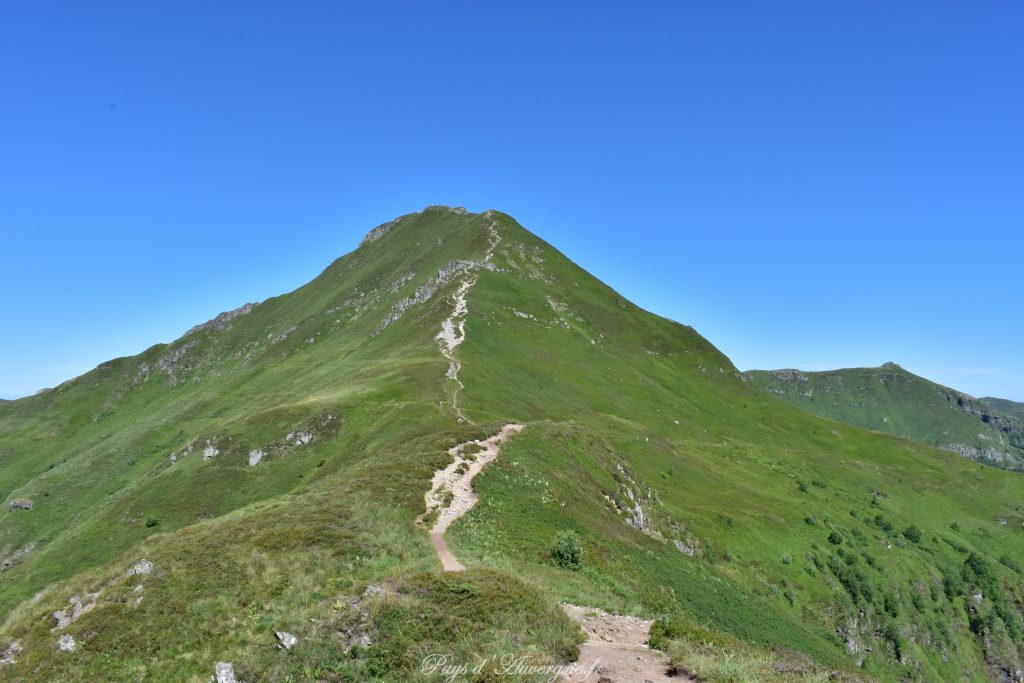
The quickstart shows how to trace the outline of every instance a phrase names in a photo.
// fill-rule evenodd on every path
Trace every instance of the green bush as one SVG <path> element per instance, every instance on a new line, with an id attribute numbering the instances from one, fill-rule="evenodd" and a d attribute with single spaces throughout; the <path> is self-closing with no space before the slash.
<path id="1" fill-rule="evenodd" d="M 903 536 L 908 540 L 914 543 L 919 543 L 922 537 L 922 532 L 918 527 L 914 526 L 910 526 L 903 531 Z"/>
<path id="2" fill-rule="evenodd" d="M 160 520 L 154 517 L 150 517 L 146 519 L 145 525 L 148 529 L 156 526 L 160 524 Z"/>
<path id="3" fill-rule="evenodd" d="M 562 530 L 556 536 L 551 549 L 551 556 L 553 561 L 557 566 L 575 571 L 582 568 L 582 547 L 579 535 L 574 530 Z"/>
<path id="4" fill-rule="evenodd" d="M 897 597 L 892 594 L 886 594 L 883 598 L 883 607 L 884 611 L 894 618 L 899 616 L 900 612 L 900 605 Z"/>
<path id="5" fill-rule="evenodd" d="M 999 562 L 1010 569 L 1019 574 L 1024 572 L 1024 570 L 1019 563 L 1008 555 L 1004 554 L 999 558 Z"/>

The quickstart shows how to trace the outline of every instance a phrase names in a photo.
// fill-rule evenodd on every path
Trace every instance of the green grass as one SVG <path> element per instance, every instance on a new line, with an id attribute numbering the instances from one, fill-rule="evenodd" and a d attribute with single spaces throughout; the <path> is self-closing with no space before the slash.
<path id="1" fill-rule="evenodd" d="M 987 397 L 979 399 L 999 412 L 1015 417 L 1020 420 L 1024 420 L 1024 403 L 1017 402 L 998 398 Z"/>
<path id="2" fill-rule="evenodd" d="M 5 558 L 31 542 L 35 548 L 0 574 L 3 639 L 19 638 L 25 651 L 0 676 L 12 680 L 207 680 L 216 661 L 232 661 L 242 680 L 430 680 L 418 663 L 438 649 L 459 663 L 517 652 L 543 664 L 571 662 L 580 633 L 557 607 L 561 600 L 690 625 L 664 644 L 710 681 L 751 672 L 769 682 L 779 662 L 801 667 L 782 673 L 812 677 L 831 672 L 884 680 L 985 680 L 1002 667 L 1023 668 L 1019 628 L 1024 552 L 1024 479 L 944 452 L 808 415 L 747 383 L 726 358 L 690 328 L 639 310 L 503 215 L 469 215 L 438 208 L 411 216 L 334 264 L 303 289 L 262 303 L 222 332 L 206 330 L 132 358 L 118 359 L 42 395 L 0 405 L 0 483 L 10 498 L 32 498 L 33 510 L 4 510 L 0 541 Z M 481 502 L 449 530 L 449 544 L 470 571 L 443 576 L 422 530 L 415 526 L 433 471 L 449 463 L 448 447 L 492 434 L 510 420 L 528 425 L 475 480 Z M 459 401 L 471 423 L 457 423 L 435 335 L 451 309 L 455 280 L 381 330 L 384 317 L 456 259 L 481 259 L 495 218 L 502 238 L 491 270 L 482 270 L 469 296 Z M 99 591 L 100 605 L 67 628 L 82 647 L 74 654 L 57 653 L 53 614 L 73 595 Z M 556 537 L 567 531 L 579 537 L 581 567 L 561 568 L 551 558 Z M 156 565 L 150 576 L 125 578 L 125 571 L 142 557 Z M 274 649 L 274 629 L 300 637 L 292 651 Z M 310 444 L 288 447 L 287 434 L 314 431 Z M 248 466 L 248 452 L 259 447 L 269 453 L 258 466 Z M 172 465 L 168 457 L 194 440 L 197 447 Z M 351 647 L 350 638 L 366 634 L 371 645 Z M 220 453 L 203 460 L 208 439 Z"/>
<path id="3" fill-rule="evenodd" d="M 1012 402 L 984 399 L 980 400 L 917 376 L 892 363 L 876 368 L 855 368 L 821 372 L 783 371 L 750 371 L 744 374 L 753 383 L 779 396 L 798 408 L 812 414 L 950 450 L 956 450 L 986 464 L 1016 470 L 1024 469 L 1024 422 L 1012 411 Z"/>

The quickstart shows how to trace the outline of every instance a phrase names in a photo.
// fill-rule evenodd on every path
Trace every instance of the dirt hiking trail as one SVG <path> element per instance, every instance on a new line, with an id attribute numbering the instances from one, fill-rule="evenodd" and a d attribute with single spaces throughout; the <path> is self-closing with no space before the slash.
<path id="1" fill-rule="evenodd" d="M 487 464 L 497 458 L 502 442 L 524 429 L 522 424 L 505 424 L 498 433 L 484 440 L 473 440 L 458 445 L 448 450 L 454 461 L 443 469 L 435 472 L 430 490 L 425 494 L 426 512 L 417 520 L 423 524 L 434 511 L 438 511 L 438 516 L 429 533 L 430 539 L 445 571 L 461 571 L 465 568 L 450 551 L 443 536 L 450 524 L 463 515 L 477 502 L 478 498 L 472 488 L 472 480 Z"/>
<path id="2" fill-rule="evenodd" d="M 564 681 L 596 683 L 657 683 L 671 681 L 677 683 L 695 683 L 694 679 L 681 674 L 669 676 L 668 658 L 662 653 L 649 648 L 647 644 L 652 622 L 638 617 L 613 615 L 598 609 L 562 604 L 563 610 L 579 623 L 588 640 L 580 646 L 580 657 L 575 663 L 574 672 L 562 676 Z"/>

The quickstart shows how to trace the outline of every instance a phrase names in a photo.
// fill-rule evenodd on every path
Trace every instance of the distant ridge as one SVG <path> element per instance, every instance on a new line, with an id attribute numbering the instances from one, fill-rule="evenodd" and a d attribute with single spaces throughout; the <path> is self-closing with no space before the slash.
<path id="1" fill-rule="evenodd" d="M 998 411 L 1015 417 L 1024 421 L 1024 403 L 1003 399 L 991 397 L 979 399 L 986 403 Z"/>
<path id="2" fill-rule="evenodd" d="M 450 653 L 453 663 L 499 662 L 510 653 L 529 653 L 529 665 L 569 665 L 606 635 L 610 646 L 651 646 L 672 655 L 685 677 L 750 681 L 1005 680 L 1001 672 L 1023 670 L 1024 477 L 917 443 L 813 416 L 758 388 L 695 329 L 642 310 L 505 214 L 434 206 L 376 227 L 360 245 L 299 289 L 215 317 L 172 342 L 107 362 L 42 394 L 0 404 L 0 681 L 330 681 L 435 681 L 445 677 L 423 673 L 421 656 Z M 976 435 L 992 408 L 889 366 L 827 386 L 869 408 L 884 399 L 891 419 L 927 419 L 893 410 L 914 395 L 944 407 L 940 428 L 961 419 Z M 787 369 L 770 375 L 776 395 L 818 387 L 816 374 Z M 566 612 L 574 604 L 583 615 L 617 617 L 586 635 Z M 485 670 L 474 682 L 512 679 Z"/>
<path id="3" fill-rule="evenodd" d="M 937 384 L 906 370 L 897 363 L 888 362 L 876 368 L 854 368 L 815 372 L 786 369 L 770 371 L 749 371 L 745 373 L 750 381 L 809 413 L 932 445 L 993 466 L 1010 469 L 1024 469 L 1024 424 L 1017 416 L 994 405 L 988 399 L 978 399 L 957 390 Z"/>

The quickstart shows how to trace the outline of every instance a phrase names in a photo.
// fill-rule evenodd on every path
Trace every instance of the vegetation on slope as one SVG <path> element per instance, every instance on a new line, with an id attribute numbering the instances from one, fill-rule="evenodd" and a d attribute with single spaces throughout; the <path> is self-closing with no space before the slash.
<path id="1" fill-rule="evenodd" d="M 515 652 L 541 664 L 572 662 L 579 633 L 556 606 L 560 600 L 658 618 L 661 637 L 683 666 L 710 668 L 706 659 L 772 652 L 781 662 L 886 680 L 985 680 L 1022 666 L 1021 609 L 1024 554 L 1022 479 L 937 450 L 812 417 L 751 386 L 724 356 L 691 329 L 639 310 L 501 213 L 474 214 L 438 207 L 386 224 L 306 287 L 132 358 L 118 359 L 47 393 L 0 406 L 0 482 L 11 499 L 33 500 L 32 509 L 5 509 L 2 525 L 6 569 L 0 575 L 3 638 L 21 645 L 0 676 L 23 680 L 207 680 L 216 661 L 232 661 L 241 680 L 441 680 L 420 668 L 421 657 L 440 652 L 460 663 Z M 475 480 L 481 501 L 448 531 L 448 541 L 468 572 L 444 576 L 415 520 L 448 446 L 492 434 L 510 420 L 528 425 Z M 452 295 L 469 279 L 464 342 L 458 347 L 461 424 L 452 405 L 456 387 L 434 337 L 453 311 Z M 555 564 L 551 545 L 568 530 L 580 543 L 579 563 Z M 97 592 L 96 606 L 60 630 L 52 613 Z M 277 629 L 300 638 L 291 650 L 274 649 Z M 141 558 L 153 563 L 149 574 L 126 576 Z M 61 634 L 74 637 L 75 652 L 57 652 Z M 480 681 L 501 678 L 482 669 Z"/>
<path id="2" fill-rule="evenodd" d="M 1005 399 L 987 397 L 980 400 L 990 406 L 998 412 L 1015 417 L 1020 420 L 1024 420 L 1024 403 L 1017 402 Z"/>
<path id="3" fill-rule="evenodd" d="M 976 399 L 913 374 L 893 363 L 887 363 L 877 368 L 858 368 L 819 372 L 806 372 L 797 370 L 751 371 L 745 373 L 750 381 L 809 413 L 932 445 L 993 466 L 1011 469 L 1024 469 L 1024 423 L 1009 412 L 1002 411 L 985 399 Z"/>

